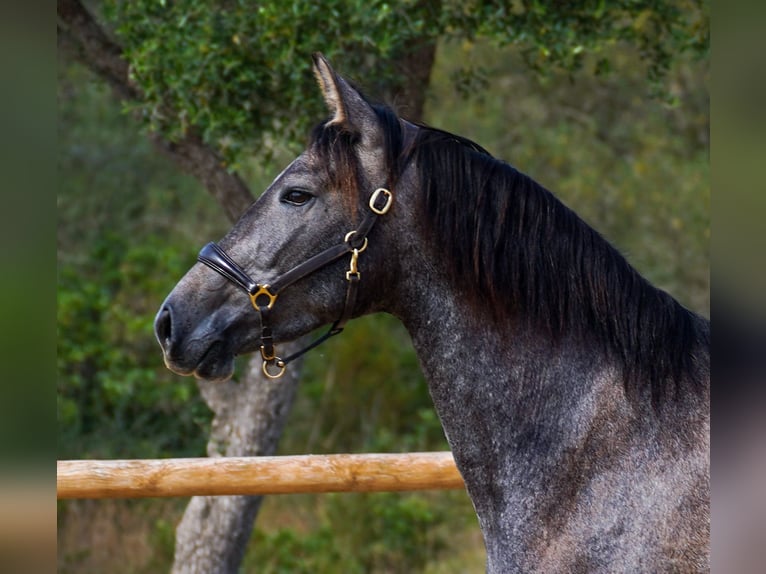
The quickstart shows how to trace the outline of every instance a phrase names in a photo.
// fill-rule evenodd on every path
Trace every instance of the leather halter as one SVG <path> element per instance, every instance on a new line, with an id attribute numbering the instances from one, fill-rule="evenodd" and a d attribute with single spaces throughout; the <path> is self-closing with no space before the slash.
<path id="1" fill-rule="evenodd" d="M 202 248 L 198 256 L 198 260 L 241 288 L 247 293 L 255 310 L 259 312 L 261 320 L 261 344 L 260 349 L 263 360 L 262 371 L 268 378 L 279 378 L 284 374 L 287 364 L 322 343 L 330 337 L 340 333 L 350 318 L 356 301 L 357 287 L 361 277 L 357 267 L 358 257 L 367 247 L 369 233 L 380 216 L 385 215 L 392 206 L 393 194 L 385 188 L 378 188 L 372 194 L 368 203 L 369 209 L 358 228 L 347 233 L 342 243 L 337 244 L 317 254 L 266 284 L 257 283 L 221 248 L 212 241 Z M 270 314 L 280 292 L 290 285 L 337 260 L 347 253 L 351 253 L 350 265 L 346 273 L 347 287 L 344 309 L 339 319 L 335 321 L 328 331 L 303 349 L 285 358 L 278 357 L 274 346 L 270 321 Z M 271 373 L 270 369 L 278 369 Z"/>

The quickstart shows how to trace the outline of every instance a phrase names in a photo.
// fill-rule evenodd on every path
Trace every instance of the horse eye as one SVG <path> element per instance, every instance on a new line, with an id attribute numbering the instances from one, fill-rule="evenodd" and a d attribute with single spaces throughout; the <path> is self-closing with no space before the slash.
<path id="1" fill-rule="evenodd" d="M 314 197 L 308 192 L 302 190 L 296 189 L 291 189 L 284 193 L 281 199 L 284 202 L 299 206 L 305 204 Z"/>

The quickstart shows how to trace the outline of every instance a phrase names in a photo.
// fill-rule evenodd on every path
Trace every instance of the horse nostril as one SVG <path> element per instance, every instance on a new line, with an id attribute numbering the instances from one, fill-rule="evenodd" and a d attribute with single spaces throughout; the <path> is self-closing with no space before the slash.
<path id="1" fill-rule="evenodd" d="M 167 351 L 171 344 L 172 326 L 171 312 L 169 307 L 164 306 L 157 315 L 154 326 L 156 337 L 163 351 Z"/>

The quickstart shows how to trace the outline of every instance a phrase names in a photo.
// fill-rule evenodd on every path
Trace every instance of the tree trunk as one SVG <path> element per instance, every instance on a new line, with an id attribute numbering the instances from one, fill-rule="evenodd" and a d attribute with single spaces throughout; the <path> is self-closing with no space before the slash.
<path id="1" fill-rule="evenodd" d="M 436 54 L 437 39 L 433 37 L 421 37 L 411 41 L 405 50 L 393 57 L 394 68 L 399 78 L 398 82 L 384 89 L 384 94 L 389 103 L 394 105 L 398 114 L 411 121 L 422 122 L 428 88 Z M 420 0 L 409 9 L 411 13 L 426 19 L 437 19 L 442 9 L 442 0 Z"/>
<path id="2" fill-rule="evenodd" d="M 422 122 L 428 86 L 430 82 L 430 75 L 435 60 L 436 46 L 435 41 L 427 39 L 413 43 L 410 50 L 397 59 L 396 68 L 401 78 L 400 82 L 387 91 L 386 98 L 395 105 L 398 113 L 410 121 Z"/>
<path id="3" fill-rule="evenodd" d="M 215 413 L 207 456 L 264 456 L 274 454 L 295 395 L 299 380 L 299 365 L 293 363 L 281 379 L 271 380 L 262 376 L 259 356 L 250 361 L 247 371 L 240 384 L 231 381 L 221 384 L 200 382 L 199 387 L 206 402 Z M 175 562 L 171 571 L 175 574 L 225 574 L 237 572 L 243 558 L 263 496 L 219 496 L 215 497 L 192 497 L 176 532 Z"/>

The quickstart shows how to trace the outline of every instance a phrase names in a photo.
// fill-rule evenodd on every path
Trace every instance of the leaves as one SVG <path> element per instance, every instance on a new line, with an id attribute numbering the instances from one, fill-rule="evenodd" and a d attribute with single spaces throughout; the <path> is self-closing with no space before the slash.
<path id="1" fill-rule="evenodd" d="M 521 48 L 527 65 L 543 74 L 553 69 L 579 70 L 587 54 L 600 56 L 599 73 L 607 73 L 613 65 L 610 51 L 615 42 L 626 42 L 638 47 L 647 66 L 648 78 L 659 85 L 677 53 L 689 49 L 705 54 L 708 42 L 708 5 L 698 0 L 679 3 L 662 0 L 622 0 L 615 2 L 587 0 L 555 4 L 526 0 L 513 3 L 481 0 L 407 0 L 396 2 L 353 0 L 262 2 L 256 6 L 246 2 L 213 3 L 202 0 L 179 0 L 168 4 L 149 0 L 124 1 L 108 0 L 106 12 L 123 42 L 133 78 L 143 91 L 144 100 L 135 105 L 149 128 L 175 141 L 193 126 L 202 133 L 205 141 L 221 152 L 232 170 L 239 166 L 243 156 L 257 152 L 268 157 L 273 151 L 272 140 L 294 146 L 303 139 L 310 124 L 325 114 L 310 68 L 310 53 L 321 50 L 332 60 L 342 60 L 344 72 L 363 78 L 376 78 L 376 91 L 382 93 L 382 85 L 396 85 L 395 61 L 419 42 L 438 39 L 485 38 L 501 46 L 515 44 Z"/>
<path id="2" fill-rule="evenodd" d="M 205 424 L 209 416 L 191 380 L 174 378 L 157 360 L 157 350 L 153 335 L 152 319 L 157 302 L 154 296 L 166 287 L 157 277 L 159 268 L 179 276 L 189 264 L 173 247 L 163 246 L 158 237 L 144 237 L 144 243 L 129 247 L 124 239 L 108 235 L 94 246 L 91 260 L 96 263 L 90 273 L 85 266 L 65 265 L 60 269 L 58 291 L 58 408 L 62 457 L 70 447 L 75 449 L 71 456 L 81 457 L 89 450 L 81 441 L 87 441 L 104 456 L 124 455 L 125 443 L 132 444 L 127 450 L 137 456 L 158 456 L 167 450 L 199 452 L 205 439 L 199 425 Z M 81 440 L 71 441 L 77 435 Z"/>
<path id="3" fill-rule="evenodd" d="M 266 2 L 255 7 L 246 3 L 231 3 L 221 6 L 195 0 L 182 0 L 163 7 L 152 0 L 110 3 L 109 14 L 124 44 L 133 78 L 143 91 L 144 100 L 136 105 L 151 130 L 159 131 L 172 140 L 179 139 L 190 126 L 196 126 L 207 142 L 218 148 L 233 168 L 245 149 L 260 149 L 268 135 L 293 143 L 303 139 L 309 123 L 324 115 L 323 103 L 315 92 L 315 81 L 310 69 L 311 53 L 321 49 L 331 58 L 342 53 L 349 69 L 362 69 L 370 56 L 382 61 L 411 36 L 396 12 L 385 2 L 337 1 L 322 3 L 299 1 L 288 3 Z M 421 20 L 412 24 L 417 29 L 423 26 Z M 393 29 L 404 30 L 404 34 L 392 34 Z"/>

